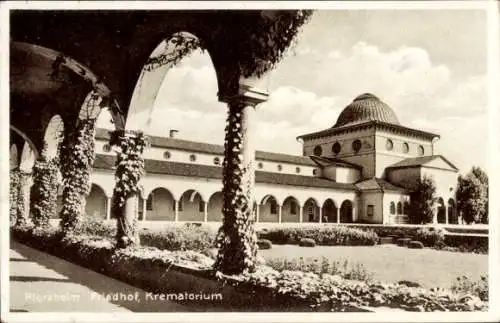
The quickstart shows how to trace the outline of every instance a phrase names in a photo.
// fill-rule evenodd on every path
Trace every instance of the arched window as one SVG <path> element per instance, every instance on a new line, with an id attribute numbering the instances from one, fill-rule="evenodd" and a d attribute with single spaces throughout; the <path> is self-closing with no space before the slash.
<path id="1" fill-rule="evenodd" d="M 319 146 L 315 146 L 313 152 L 314 155 L 317 156 L 321 156 L 322 154 L 322 147 L 318 145 Z"/>
<path id="2" fill-rule="evenodd" d="M 418 154 L 419 156 L 423 156 L 425 154 L 425 150 L 423 146 L 421 145 L 419 145 L 418 148 Z"/>
<path id="3" fill-rule="evenodd" d="M 403 213 L 402 210 L 402 204 L 403 203 L 399 202 L 397 204 L 397 214 L 400 215 Z"/>
<path id="4" fill-rule="evenodd" d="M 111 148 L 109 144 L 105 144 L 104 146 L 103 144 L 103 151 L 106 152 L 110 152 Z"/>
<path id="5" fill-rule="evenodd" d="M 404 142 L 406 143 L 403 143 L 402 150 L 403 148 L 403 153 L 408 153 L 409 151 L 409 147 L 408 143 Z"/>
<path id="6" fill-rule="evenodd" d="M 270 213 L 273 214 L 277 214 L 277 203 L 273 198 L 270 202 Z"/>
<path id="7" fill-rule="evenodd" d="M 196 155 L 192 154 L 190 156 L 190 160 L 191 162 L 195 162 L 196 160 Z"/>
<path id="8" fill-rule="evenodd" d="M 278 171 L 282 171 L 282 166 L 280 163 L 277 167 Z"/>
<path id="9" fill-rule="evenodd" d="M 386 144 L 386 148 L 389 152 L 390 151 L 392 150 L 394 145 L 393 146 L 393 141 L 391 139 L 387 139 Z"/>
<path id="10" fill-rule="evenodd" d="M 361 147 L 361 141 L 359 140 L 354 140 L 352 144 L 352 148 L 355 153 L 358 153 L 360 151 Z"/>
<path id="11" fill-rule="evenodd" d="M 171 157 L 171 153 L 169 151 L 165 151 L 163 155 L 164 159 L 170 159 Z"/>
<path id="12" fill-rule="evenodd" d="M 219 165 L 220 163 L 220 158 L 219 157 L 215 157 L 214 159 L 214 163 L 215 165 Z"/>
<path id="13" fill-rule="evenodd" d="M 291 201 L 290 208 L 290 212 L 292 215 L 296 215 L 297 213 L 297 203 L 295 201 Z"/>
<path id="14" fill-rule="evenodd" d="M 318 174 L 317 169 L 313 169 L 312 174 L 315 176 Z"/>
<path id="15" fill-rule="evenodd" d="M 335 155 L 339 154 L 341 150 L 341 146 L 339 142 L 335 142 L 332 147 L 332 151 Z"/>
<path id="16" fill-rule="evenodd" d="M 395 208 L 395 204 L 396 203 L 392 202 L 390 204 L 390 214 L 395 214 L 396 212 Z"/>
<path id="17" fill-rule="evenodd" d="M 410 208 L 409 202 L 404 202 L 403 209 L 403 214 L 408 215 L 409 211 L 409 206 Z"/>
<path id="18" fill-rule="evenodd" d="M 296 173 L 300 173 L 301 170 L 300 167 L 296 167 Z"/>
<path id="19" fill-rule="evenodd" d="M 258 168 L 261 169 L 263 169 L 263 163 L 261 162 L 258 163 Z"/>

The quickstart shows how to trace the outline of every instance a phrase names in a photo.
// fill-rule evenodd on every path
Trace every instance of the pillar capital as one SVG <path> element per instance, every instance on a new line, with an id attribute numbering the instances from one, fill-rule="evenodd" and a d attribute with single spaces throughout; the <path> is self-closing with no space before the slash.
<path id="1" fill-rule="evenodd" d="M 219 93 L 219 101 L 224 102 L 230 104 L 241 103 L 244 105 L 248 105 L 255 106 L 259 104 L 268 100 L 269 95 L 267 91 L 245 84 L 239 84 L 237 93 Z"/>

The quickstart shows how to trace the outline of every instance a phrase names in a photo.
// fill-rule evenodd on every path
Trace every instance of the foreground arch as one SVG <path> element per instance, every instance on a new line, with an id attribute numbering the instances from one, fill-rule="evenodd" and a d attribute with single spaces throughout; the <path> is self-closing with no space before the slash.
<path id="1" fill-rule="evenodd" d="M 321 213 L 318 202 L 313 198 L 308 198 L 304 204 L 303 209 L 304 222 L 320 222 L 320 213 Z"/>
<path id="2" fill-rule="evenodd" d="M 349 200 L 344 200 L 341 205 L 340 212 L 340 222 L 343 223 L 352 223 L 354 222 L 353 211 L 353 203 Z"/>
<path id="3" fill-rule="evenodd" d="M 86 199 L 85 212 L 85 216 L 98 218 L 103 219 L 109 219 L 109 204 L 110 202 L 107 197 L 103 188 L 98 185 L 94 183 L 91 186 L 90 192 Z"/>
<path id="4" fill-rule="evenodd" d="M 335 200 L 328 198 L 324 203 L 322 209 L 322 222 L 327 223 L 337 223 L 338 221 L 338 209 L 334 201 Z"/>
<path id="5" fill-rule="evenodd" d="M 148 196 L 146 200 L 146 212 L 145 221 L 175 221 L 175 201 L 171 192 L 167 189 L 162 187 L 158 187 L 153 190 Z"/>
<path id="6" fill-rule="evenodd" d="M 198 191 L 192 189 L 183 193 L 180 198 L 178 202 L 178 220 L 182 221 L 203 222 L 205 217 L 204 218 L 205 210 L 205 203 L 202 197 Z"/>
<path id="7" fill-rule="evenodd" d="M 290 196 L 286 198 L 285 199 L 282 206 L 282 222 L 300 222 L 301 208 L 299 202 L 295 197 L 291 196 Z"/>
<path id="8" fill-rule="evenodd" d="M 208 203 L 207 216 L 207 221 L 210 222 L 221 222 L 223 218 L 222 212 L 223 200 L 222 192 L 216 192 L 210 196 Z"/>
<path id="9" fill-rule="evenodd" d="M 281 207 L 278 203 L 277 199 L 272 195 L 266 195 L 262 200 L 259 206 L 259 222 L 272 222 L 276 223 L 280 221 L 280 217 Z"/>

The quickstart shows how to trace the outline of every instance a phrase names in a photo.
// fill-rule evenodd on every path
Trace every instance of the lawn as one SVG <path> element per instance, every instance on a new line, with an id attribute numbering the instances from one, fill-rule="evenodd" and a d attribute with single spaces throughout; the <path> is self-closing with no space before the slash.
<path id="1" fill-rule="evenodd" d="M 374 275 L 374 279 L 379 281 L 394 282 L 405 280 L 416 282 L 425 287 L 438 287 L 449 288 L 458 276 L 466 275 L 473 279 L 479 279 L 481 275 L 488 274 L 488 255 L 442 251 L 430 249 L 410 249 L 393 245 L 380 245 L 367 247 L 361 246 L 317 246 L 313 248 L 300 247 L 293 245 L 273 245 L 272 249 L 258 251 L 264 259 L 279 258 L 311 258 L 325 256 L 332 260 L 347 260 L 351 266 L 361 262 Z"/>

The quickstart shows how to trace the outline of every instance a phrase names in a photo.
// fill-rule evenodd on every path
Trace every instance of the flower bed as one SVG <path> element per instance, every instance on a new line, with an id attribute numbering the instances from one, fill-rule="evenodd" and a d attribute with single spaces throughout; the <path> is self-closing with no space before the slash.
<path id="1" fill-rule="evenodd" d="M 409 287 L 397 284 L 385 284 L 346 280 L 336 275 L 309 273 L 288 270 L 278 271 L 266 266 L 259 266 L 256 272 L 230 276 L 222 275 L 211 270 L 213 260 L 193 251 L 180 251 L 172 252 L 150 247 L 140 247 L 121 249 L 115 249 L 114 243 L 110 240 L 97 237 L 71 235 L 63 237 L 57 229 L 53 228 L 33 230 L 29 227 L 14 227 L 11 231 L 14 239 L 38 249 L 69 260 L 78 264 L 103 273 L 154 293 L 189 292 L 219 293 L 223 296 L 219 303 L 210 305 L 234 311 L 244 310 L 265 311 L 367 311 L 366 306 L 373 307 L 383 306 L 413 311 L 487 311 L 487 304 L 476 295 L 468 293 L 454 293 L 449 290 L 431 290 Z"/>
<path id="2" fill-rule="evenodd" d="M 302 226 L 304 227 L 274 228 L 259 233 L 259 238 L 269 240 L 275 244 L 298 244 L 303 239 L 313 239 L 317 245 L 375 245 L 378 241 L 378 237 L 373 231 L 364 231 L 356 228 L 352 228 L 344 226 L 333 226 L 329 227 L 321 226 Z"/>

